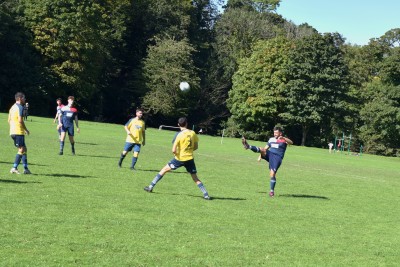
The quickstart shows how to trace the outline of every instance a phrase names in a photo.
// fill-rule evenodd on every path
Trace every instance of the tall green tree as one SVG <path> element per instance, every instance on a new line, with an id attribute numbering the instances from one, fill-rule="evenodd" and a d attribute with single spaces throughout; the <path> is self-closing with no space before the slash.
<path id="1" fill-rule="evenodd" d="M 360 138 L 364 145 L 366 153 L 369 153 L 393 156 L 399 155 L 400 151 L 400 86 L 387 85 L 377 79 L 366 86 L 365 95 L 364 93 L 365 102 L 360 112 L 360 118 L 364 124 L 360 128 Z"/>
<path id="2" fill-rule="evenodd" d="M 286 71 L 286 75 L 287 82 L 284 93 L 286 101 L 285 112 L 281 114 L 284 119 L 293 125 L 300 125 L 302 128 L 302 136 L 301 145 L 306 145 L 307 135 L 311 127 L 325 124 L 329 124 L 331 120 L 342 116 L 346 107 L 343 102 L 346 101 L 348 70 L 343 58 L 343 53 L 340 46 L 344 43 L 340 36 L 333 34 L 315 34 L 295 41 L 295 46 L 289 51 L 289 63 Z"/>
<path id="3" fill-rule="evenodd" d="M 260 133 L 268 131 L 280 120 L 279 115 L 283 110 L 284 99 L 283 96 L 284 87 L 286 82 L 285 71 L 288 67 L 288 53 L 292 46 L 291 42 L 284 38 L 275 38 L 268 41 L 260 41 L 254 46 L 253 51 L 250 57 L 242 60 L 237 71 L 233 77 L 233 86 L 229 93 L 228 106 L 233 118 L 241 127 L 243 131 L 245 130 Z"/>
<path id="4" fill-rule="evenodd" d="M 39 57 L 35 50 L 31 44 L 32 39 L 28 31 L 21 25 L 17 21 L 14 11 L 16 7 L 12 1 L 5 1 L 0 6 L 0 95 L 0 111 L 6 111 L 14 101 L 14 94 L 18 91 L 24 91 L 30 103 L 38 103 L 33 106 L 35 114 L 44 114 L 40 99 L 43 98 L 40 88 L 42 84 L 42 70 Z"/>
<path id="5" fill-rule="evenodd" d="M 97 112 L 96 103 L 89 105 L 90 101 L 99 91 L 103 84 L 102 76 L 110 54 L 110 47 L 108 31 L 109 19 L 102 4 L 88 0 L 78 1 L 71 0 L 61 1 L 39 0 L 21 0 L 22 19 L 33 34 L 33 44 L 42 57 L 44 64 L 53 75 L 60 81 L 59 85 L 64 87 L 66 93 L 75 94 L 81 102 L 86 102 L 86 113 L 93 113 Z"/>
<path id="6" fill-rule="evenodd" d="M 191 107 L 198 94 L 199 86 L 199 78 L 196 70 L 194 66 L 192 56 L 195 51 L 186 39 L 179 41 L 172 39 L 161 39 L 157 41 L 156 45 L 150 46 L 147 58 L 144 61 L 144 76 L 146 80 L 146 87 L 150 89 L 143 99 L 143 107 L 151 114 L 156 114 L 160 113 L 166 117 L 170 117 L 188 114 Z M 191 87 L 190 94 L 182 93 L 179 88 L 180 81 L 189 81 Z"/>

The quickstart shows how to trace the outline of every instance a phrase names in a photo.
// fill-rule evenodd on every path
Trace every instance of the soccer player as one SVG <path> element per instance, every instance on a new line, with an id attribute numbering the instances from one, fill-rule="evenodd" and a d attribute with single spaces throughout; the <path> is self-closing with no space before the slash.
<path id="1" fill-rule="evenodd" d="M 266 146 L 263 148 L 249 145 L 244 137 L 242 137 L 242 143 L 245 149 L 249 149 L 256 153 L 261 153 L 261 158 L 262 158 L 269 162 L 270 176 L 270 191 L 269 196 L 274 198 L 274 191 L 276 183 L 276 174 L 282 162 L 287 146 L 294 143 L 288 138 L 283 136 L 282 128 L 278 127 L 274 127 L 273 132 L 275 137 L 270 138 Z"/>
<path id="2" fill-rule="evenodd" d="M 56 111 L 56 115 L 54 119 L 54 123 L 57 123 L 58 125 L 59 118 L 61 111 L 61 109 L 65 106 L 62 104 L 62 100 L 63 99 L 59 98 L 56 100 L 57 106 Z M 59 127 L 57 126 L 59 137 L 59 140 L 61 140 L 61 127 Z"/>
<path id="3" fill-rule="evenodd" d="M 64 143 L 66 133 L 68 133 L 69 138 L 71 145 L 72 154 L 75 155 L 74 138 L 74 126 L 73 122 L 76 121 L 75 122 L 78 134 L 80 131 L 80 129 L 78 125 L 78 112 L 76 108 L 74 106 L 74 96 L 69 96 L 68 99 L 68 104 L 67 106 L 63 106 L 59 111 L 59 118 L 58 116 L 59 123 L 58 128 L 61 129 L 60 144 L 60 150 L 59 155 L 63 155 Z"/>
<path id="4" fill-rule="evenodd" d="M 132 161 L 130 169 L 134 171 L 135 165 L 137 162 L 140 151 L 142 145 L 145 146 L 145 123 L 142 119 L 144 110 L 140 108 L 136 108 L 136 117 L 130 119 L 124 126 L 125 132 L 126 130 L 127 135 L 124 148 L 121 154 L 120 159 L 118 165 L 121 169 L 122 163 L 128 152 L 133 150 L 133 154 Z"/>
<path id="5" fill-rule="evenodd" d="M 152 192 L 154 187 L 163 177 L 166 173 L 172 170 L 175 170 L 183 166 L 186 168 L 187 172 L 189 172 L 193 180 L 197 185 L 203 194 L 203 199 L 210 200 L 211 198 L 208 193 L 203 184 L 199 179 L 197 175 L 197 172 L 193 156 L 193 152 L 198 149 L 198 144 L 199 140 L 195 132 L 186 128 L 188 123 L 186 118 L 183 117 L 178 119 L 178 125 L 181 131 L 177 135 L 172 148 L 172 153 L 176 156 L 166 165 L 161 170 L 155 177 L 149 186 L 145 186 L 144 190 L 148 192 Z"/>
<path id="6" fill-rule="evenodd" d="M 29 135 L 29 131 L 26 127 L 23 116 L 23 111 L 24 107 L 23 106 L 25 102 L 25 95 L 20 92 L 16 92 L 15 97 L 16 103 L 10 108 L 9 112 L 8 121 L 10 128 L 10 137 L 14 140 L 14 144 L 18 149 L 18 151 L 12 168 L 9 173 L 20 174 L 18 170 L 18 166 L 22 160 L 24 168 L 24 174 L 32 174 L 28 168 L 27 153 L 27 148 L 25 142 L 25 134 Z"/>

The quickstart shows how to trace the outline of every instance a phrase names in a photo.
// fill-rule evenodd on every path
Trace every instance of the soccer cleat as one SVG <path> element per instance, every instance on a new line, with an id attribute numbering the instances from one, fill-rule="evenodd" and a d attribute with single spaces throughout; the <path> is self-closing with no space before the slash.
<path id="1" fill-rule="evenodd" d="M 63 155 L 63 151 L 61 151 L 60 150 L 59 155 Z"/>
<path id="2" fill-rule="evenodd" d="M 270 197 L 274 197 L 274 191 L 271 191 L 269 194 Z"/>
<path id="3" fill-rule="evenodd" d="M 29 169 L 24 169 L 23 175 L 24 174 L 32 174 Z"/>
<path id="4" fill-rule="evenodd" d="M 152 192 L 152 188 L 149 187 L 149 186 L 145 186 L 147 187 L 144 187 L 144 190 L 150 193 Z"/>
<path id="5" fill-rule="evenodd" d="M 205 200 L 209 200 L 213 199 L 209 196 L 207 195 L 203 197 Z"/>
<path id="6" fill-rule="evenodd" d="M 122 167 L 121 163 L 118 163 L 118 167 L 121 168 L 122 168 Z"/>
<path id="7" fill-rule="evenodd" d="M 20 174 L 20 173 L 17 168 L 12 168 L 10 171 L 10 173 L 19 174 Z"/>
<path id="8" fill-rule="evenodd" d="M 242 137 L 242 143 L 245 149 L 249 149 L 250 146 L 247 142 L 247 141 L 243 135 Z"/>
<path id="9" fill-rule="evenodd" d="M 130 167 L 130 170 L 135 170 L 135 168 L 134 167 Z"/>

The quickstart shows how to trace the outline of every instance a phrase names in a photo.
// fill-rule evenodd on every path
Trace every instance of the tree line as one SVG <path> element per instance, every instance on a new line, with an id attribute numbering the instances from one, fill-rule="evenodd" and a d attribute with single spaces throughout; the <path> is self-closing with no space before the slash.
<path id="1" fill-rule="evenodd" d="M 337 136 L 353 134 L 352 150 L 357 151 L 360 145 L 364 145 L 364 152 L 383 155 L 400 156 L 400 29 L 390 29 L 381 37 L 372 39 L 366 46 L 351 45 L 338 33 L 320 33 L 308 24 L 296 25 L 275 12 L 281 0 L 228 0 L 220 11 L 221 0 L 96 0 L 4 0 L 0 5 L 0 110 L 4 112 L 11 106 L 16 90 L 25 92 L 34 115 L 49 116 L 54 115 L 56 97 L 72 95 L 76 96 L 81 118 L 92 120 L 122 123 L 139 106 L 145 108 L 147 125 L 175 124 L 177 116 L 187 115 L 193 124 L 211 134 L 219 134 L 222 128 L 230 137 L 245 134 L 250 138 L 263 140 L 271 135 L 272 126 L 280 124 L 297 145 L 324 147 Z M 178 86 L 181 81 L 188 81 L 191 86 L 190 93 L 182 93 Z"/>

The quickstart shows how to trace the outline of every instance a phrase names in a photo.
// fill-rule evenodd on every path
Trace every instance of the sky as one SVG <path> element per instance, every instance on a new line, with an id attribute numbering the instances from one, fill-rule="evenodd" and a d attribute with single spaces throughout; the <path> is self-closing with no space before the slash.
<path id="1" fill-rule="evenodd" d="M 400 28 L 400 0 L 306 0 L 281 0 L 280 5 L 276 12 L 297 25 L 307 23 L 321 33 L 330 32 L 338 32 L 346 39 L 346 43 L 361 45 L 367 45 L 370 38 L 378 38 L 388 31 L 395 28 Z"/>

